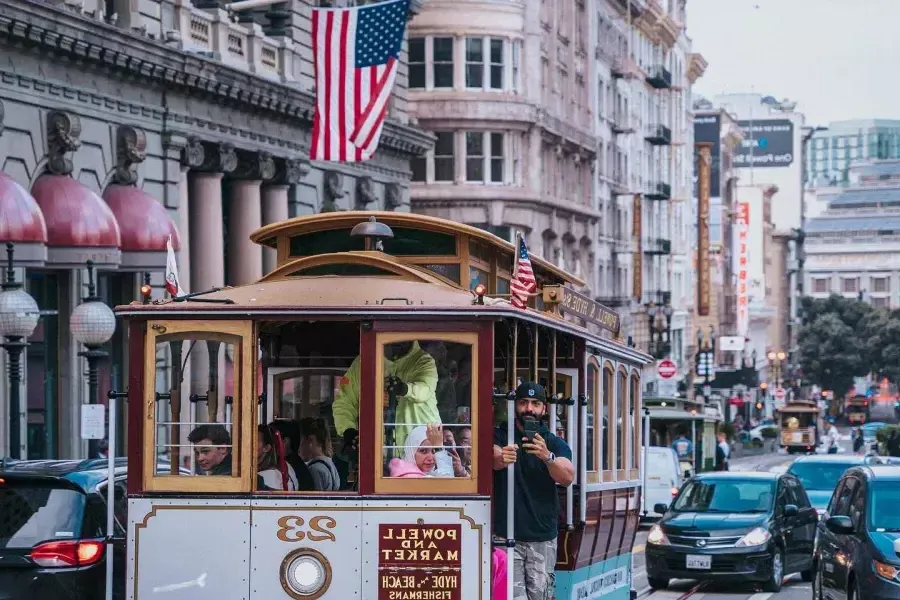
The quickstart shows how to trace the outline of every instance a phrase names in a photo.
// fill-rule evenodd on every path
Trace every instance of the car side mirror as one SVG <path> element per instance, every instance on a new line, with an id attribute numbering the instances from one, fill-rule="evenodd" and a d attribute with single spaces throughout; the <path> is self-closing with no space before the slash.
<path id="1" fill-rule="evenodd" d="M 854 533 L 854 528 L 851 519 L 847 516 L 831 516 L 825 522 L 825 526 L 833 533 L 841 535 L 848 535 Z"/>
<path id="2" fill-rule="evenodd" d="M 665 514 L 668 510 L 668 505 L 664 503 L 658 503 L 654 505 L 654 512 L 661 514 Z"/>
<path id="3" fill-rule="evenodd" d="M 797 505 L 791 504 L 787 504 L 784 508 L 783 513 L 785 517 L 796 517 L 799 513 L 799 509 Z"/>

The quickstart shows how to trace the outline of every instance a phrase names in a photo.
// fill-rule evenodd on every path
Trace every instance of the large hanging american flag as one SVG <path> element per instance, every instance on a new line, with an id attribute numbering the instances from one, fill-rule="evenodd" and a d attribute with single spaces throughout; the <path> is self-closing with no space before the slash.
<path id="1" fill-rule="evenodd" d="M 529 296 L 536 291 L 537 285 L 527 247 L 523 236 L 519 235 L 517 245 L 517 259 L 514 267 L 512 280 L 510 285 L 511 295 L 511 303 L 520 308 L 526 308 Z"/>
<path id="2" fill-rule="evenodd" d="M 370 159 L 377 149 L 398 67 L 407 19 L 409 0 L 392 0 L 359 7 L 339 9 L 317 8 L 313 10 L 312 33 L 316 86 L 316 106 L 310 152 L 310 160 L 356 162 Z"/>

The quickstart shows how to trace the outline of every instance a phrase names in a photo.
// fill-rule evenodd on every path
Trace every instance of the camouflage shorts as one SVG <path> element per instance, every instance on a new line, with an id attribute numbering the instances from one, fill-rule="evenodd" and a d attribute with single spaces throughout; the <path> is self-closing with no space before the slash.
<path id="1" fill-rule="evenodd" d="M 544 542 L 516 542 L 515 552 L 513 596 L 512 600 L 553 600 L 555 596 L 555 568 L 557 557 L 557 539 Z"/>

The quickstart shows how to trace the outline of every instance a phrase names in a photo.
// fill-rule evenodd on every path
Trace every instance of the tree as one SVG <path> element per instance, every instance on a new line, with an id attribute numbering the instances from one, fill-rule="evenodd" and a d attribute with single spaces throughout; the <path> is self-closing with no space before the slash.
<path id="1" fill-rule="evenodd" d="M 818 316 L 800 331 L 799 340 L 799 353 L 800 363 L 805 374 L 810 380 L 827 390 L 832 390 L 838 398 L 853 386 L 854 377 L 869 370 L 864 361 L 865 353 L 854 328 L 844 322 L 839 311 L 830 311 Z M 844 314 L 849 317 L 861 320 L 862 312 L 851 309 Z M 850 308 L 845 306 L 837 308 Z"/>
<path id="2" fill-rule="evenodd" d="M 890 311 L 879 309 L 873 311 L 861 320 L 861 342 L 864 349 L 864 359 L 869 370 L 877 375 L 885 377 L 892 381 L 900 381 L 900 311 Z"/>
<path id="3" fill-rule="evenodd" d="M 837 314 L 841 320 L 855 331 L 859 331 L 862 321 L 875 310 L 871 305 L 856 298 L 846 298 L 837 294 L 833 294 L 823 299 L 817 299 L 806 296 L 801 299 L 801 309 L 805 324 L 812 324 L 820 316 L 831 313 Z"/>

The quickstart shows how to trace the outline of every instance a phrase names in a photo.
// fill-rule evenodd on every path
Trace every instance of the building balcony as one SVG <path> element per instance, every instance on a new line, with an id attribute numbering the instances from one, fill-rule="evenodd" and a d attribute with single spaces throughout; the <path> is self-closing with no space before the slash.
<path id="1" fill-rule="evenodd" d="M 672 248 L 671 240 L 656 238 L 648 238 L 643 241 L 642 248 L 644 254 L 661 256 L 664 255 L 670 255 Z"/>
<path id="2" fill-rule="evenodd" d="M 671 199 L 671 195 L 672 189 L 670 184 L 662 182 L 652 182 L 648 184 L 647 189 L 644 194 L 644 197 L 649 200 L 659 200 L 663 201 Z"/>
<path id="3" fill-rule="evenodd" d="M 626 178 L 625 176 L 619 173 L 614 173 L 610 181 L 610 189 L 613 196 L 626 195 L 630 193 Z"/>
<path id="4" fill-rule="evenodd" d="M 664 125 L 659 124 L 655 125 L 651 125 L 648 129 L 644 139 L 652 145 L 662 146 L 671 145 L 672 139 L 671 129 Z"/>
<path id="5" fill-rule="evenodd" d="M 630 80 L 635 78 L 638 74 L 639 70 L 635 62 L 630 57 L 622 56 L 615 56 L 610 59 L 610 68 L 611 74 L 614 79 L 626 79 Z"/>
<path id="6" fill-rule="evenodd" d="M 646 82 L 655 89 L 668 89 L 672 87 L 672 76 L 670 71 L 662 65 L 654 65 L 649 68 L 646 78 Z"/>
<path id="7" fill-rule="evenodd" d="M 611 121 L 611 130 L 613 134 L 618 135 L 633 133 L 634 129 L 630 123 L 627 115 L 619 114 L 614 114 Z"/>
<path id="8" fill-rule="evenodd" d="M 631 298 L 625 294 L 620 296 L 600 296 L 595 298 L 595 301 L 607 307 L 614 308 L 629 306 L 631 302 Z"/>

